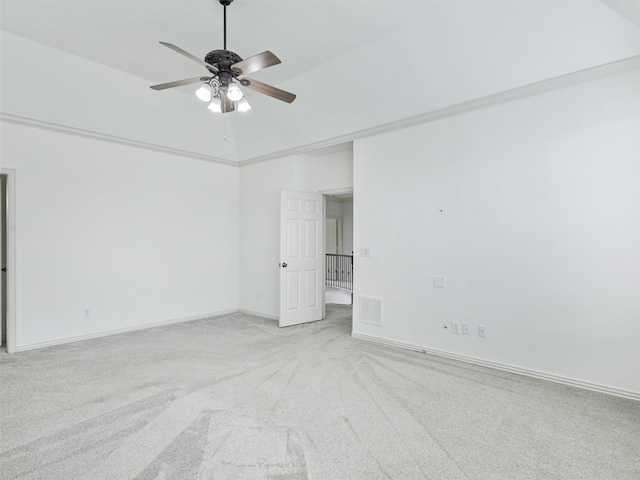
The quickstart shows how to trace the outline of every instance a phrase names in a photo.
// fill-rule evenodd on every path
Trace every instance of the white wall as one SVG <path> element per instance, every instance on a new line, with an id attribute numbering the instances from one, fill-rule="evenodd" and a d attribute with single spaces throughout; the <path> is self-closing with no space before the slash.
<path id="1" fill-rule="evenodd" d="M 355 247 L 372 246 L 373 258 L 355 257 L 355 294 L 381 297 L 384 302 L 384 325 L 378 326 L 358 322 L 357 297 L 354 314 L 354 332 L 632 392 L 640 392 L 640 71 L 636 71 L 455 117 L 354 142 L 354 189 Z M 453 335 L 441 326 L 451 321 L 472 323 L 472 335 Z M 446 289 L 433 288 L 433 275 L 446 275 Z M 477 337 L 477 324 L 487 325 L 487 339 Z"/>
<path id="2" fill-rule="evenodd" d="M 245 310 L 275 317 L 279 316 L 279 280 L 280 194 L 281 190 L 289 190 L 311 192 L 321 192 L 329 190 L 348 189 L 353 188 L 353 166 L 352 149 L 325 154 L 299 155 L 240 167 L 240 250 L 242 254 L 240 260 L 240 307 Z"/>
<path id="3" fill-rule="evenodd" d="M 238 308 L 238 290 L 239 168 L 232 167 L 19 125 L 2 121 L 2 167 L 16 169 L 17 347 L 22 347 Z M 91 308 L 91 318 L 82 318 L 83 307 Z"/>

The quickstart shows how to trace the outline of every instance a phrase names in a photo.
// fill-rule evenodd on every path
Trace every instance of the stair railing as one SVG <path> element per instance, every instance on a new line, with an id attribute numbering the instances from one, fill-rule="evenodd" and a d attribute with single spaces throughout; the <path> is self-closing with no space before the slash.
<path id="1" fill-rule="evenodd" d="M 341 288 L 346 290 L 353 291 L 353 255 L 331 254 L 326 254 L 326 286 Z"/>

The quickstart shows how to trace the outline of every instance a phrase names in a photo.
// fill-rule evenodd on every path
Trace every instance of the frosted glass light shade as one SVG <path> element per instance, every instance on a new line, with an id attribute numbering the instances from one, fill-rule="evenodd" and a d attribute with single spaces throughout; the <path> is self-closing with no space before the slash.
<path id="1" fill-rule="evenodd" d="M 220 99 L 216 97 L 212 98 L 207 108 L 212 111 L 216 113 L 220 113 L 222 112 Z"/>
<path id="2" fill-rule="evenodd" d="M 243 94 L 241 90 L 238 86 L 238 85 L 234 83 L 230 83 L 227 90 L 227 97 L 232 101 L 238 101 L 243 98 Z"/>
<path id="3" fill-rule="evenodd" d="M 243 98 L 239 100 L 237 104 L 237 108 L 239 112 L 245 112 L 251 109 L 251 107 L 249 103 L 246 99 L 247 98 Z"/>
<path id="4" fill-rule="evenodd" d="M 199 89 L 195 92 L 197 97 L 203 102 L 207 102 L 211 101 L 212 94 L 212 90 L 210 85 L 206 83 L 202 85 L 201 85 Z"/>

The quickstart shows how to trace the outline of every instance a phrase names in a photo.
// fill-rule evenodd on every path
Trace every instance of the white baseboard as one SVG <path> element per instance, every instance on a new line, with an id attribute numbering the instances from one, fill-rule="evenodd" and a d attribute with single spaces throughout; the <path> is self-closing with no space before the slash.
<path id="1" fill-rule="evenodd" d="M 16 352 L 38 349 L 53 346 L 71 343 L 103 337 L 125 333 L 162 326 L 202 319 L 237 313 L 239 309 L 228 310 L 213 312 L 157 322 L 101 332 L 80 336 L 67 338 L 41 343 L 18 346 Z"/>
<path id="2" fill-rule="evenodd" d="M 382 344 L 401 348 L 460 361 L 481 366 L 495 369 L 530 377 L 545 380 L 576 387 L 625 398 L 640 401 L 640 393 L 587 382 L 566 377 L 533 370 L 485 360 L 477 358 L 401 342 L 396 341 L 370 335 L 357 333 L 352 333 L 353 337 Z"/>
<path id="3" fill-rule="evenodd" d="M 242 313 L 263 318 L 279 321 L 279 316 L 250 310 L 241 308 L 241 309 L 237 310 L 241 313 Z"/>

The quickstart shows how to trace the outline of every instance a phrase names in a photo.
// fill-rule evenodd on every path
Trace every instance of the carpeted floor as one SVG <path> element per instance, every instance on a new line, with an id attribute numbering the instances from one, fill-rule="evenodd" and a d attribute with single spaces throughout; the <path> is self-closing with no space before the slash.
<path id="1" fill-rule="evenodd" d="M 640 476 L 640 403 L 350 338 L 351 308 L 334 305 L 327 320 L 280 330 L 274 322 L 240 313 L 15 354 L 1 356 L 1 479 L 123 480 L 128 479 L 268 479 L 291 480 L 424 479 L 536 479 L 637 480 Z"/>

